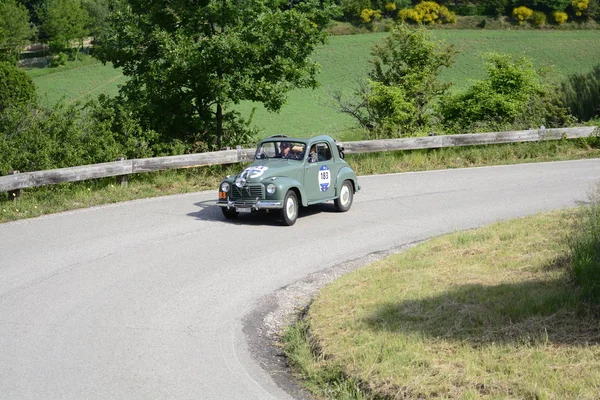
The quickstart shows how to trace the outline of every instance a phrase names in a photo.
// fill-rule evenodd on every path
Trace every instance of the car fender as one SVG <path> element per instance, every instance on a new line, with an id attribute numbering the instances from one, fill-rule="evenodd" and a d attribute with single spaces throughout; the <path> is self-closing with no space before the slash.
<path id="1" fill-rule="evenodd" d="M 345 180 L 349 180 L 352 182 L 354 191 L 355 192 L 359 190 L 359 186 L 355 172 L 348 166 L 343 166 L 339 171 L 337 175 L 336 184 L 336 196 L 338 196 L 340 192 L 342 184 Z"/>
<path id="2" fill-rule="evenodd" d="M 274 181 L 270 178 L 262 182 L 266 185 L 272 183 L 276 185 L 278 194 L 277 198 L 282 199 L 285 195 L 289 189 L 294 189 L 298 192 L 300 201 L 303 206 L 307 206 L 307 197 L 303 185 L 297 180 L 292 178 L 284 177 L 277 177 Z"/>

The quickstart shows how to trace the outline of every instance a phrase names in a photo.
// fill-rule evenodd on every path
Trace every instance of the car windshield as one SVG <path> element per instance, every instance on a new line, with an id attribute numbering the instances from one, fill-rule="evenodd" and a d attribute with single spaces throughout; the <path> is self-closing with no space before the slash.
<path id="1" fill-rule="evenodd" d="M 279 158 L 293 160 L 303 160 L 306 146 L 304 143 L 286 140 L 280 140 L 264 142 L 257 147 L 256 157 L 258 159 L 266 159 Z"/>

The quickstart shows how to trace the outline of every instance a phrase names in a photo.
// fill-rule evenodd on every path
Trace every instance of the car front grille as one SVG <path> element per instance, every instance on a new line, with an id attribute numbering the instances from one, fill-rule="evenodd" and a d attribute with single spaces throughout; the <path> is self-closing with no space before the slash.
<path id="1" fill-rule="evenodd" d="M 232 185 L 232 188 L 230 196 L 231 200 L 246 199 L 254 199 L 258 198 L 260 199 L 264 199 L 264 185 L 248 185 L 241 188 L 236 187 L 238 186 Z"/>

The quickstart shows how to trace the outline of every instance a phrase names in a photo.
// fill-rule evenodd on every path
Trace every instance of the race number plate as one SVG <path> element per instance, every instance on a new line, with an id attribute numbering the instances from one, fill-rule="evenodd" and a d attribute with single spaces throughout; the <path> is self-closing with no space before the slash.
<path id="1" fill-rule="evenodd" d="M 247 207 L 237 207 L 236 210 L 237 212 L 242 213 L 249 213 L 251 212 L 251 208 Z"/>

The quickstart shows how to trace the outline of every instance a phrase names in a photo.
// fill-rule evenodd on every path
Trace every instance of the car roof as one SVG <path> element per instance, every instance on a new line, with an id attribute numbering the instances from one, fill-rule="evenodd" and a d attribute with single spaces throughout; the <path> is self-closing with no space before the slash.
<path id="1" fill-rule="evenodd" d="M 282 135 L 275 135 L 262 139 L 260 142 L 280 141 L 301 142 L 306 144 L 316 142 L 325 141 L 333 143 L 334 139 L 327 135 L 321 135 L 309 138 L 290 137 Z"/>

